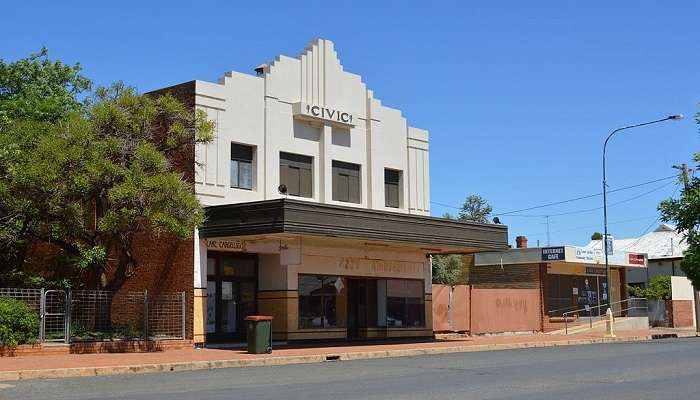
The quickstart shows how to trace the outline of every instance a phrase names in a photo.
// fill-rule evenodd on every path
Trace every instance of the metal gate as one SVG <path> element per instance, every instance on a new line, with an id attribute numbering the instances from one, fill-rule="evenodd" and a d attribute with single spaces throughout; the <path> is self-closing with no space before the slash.
<path id="1" fill-rule="evenodd" d="M 68 309 L 69 301 L 67 292 L 63 290 L 46 290 L 43 294 L 41 304 L 40 314 L 41 318 L 40 333 L 40 342 L 63 342 L 68 343 L 70 338 L 69 331 L 69 326 Z"/>

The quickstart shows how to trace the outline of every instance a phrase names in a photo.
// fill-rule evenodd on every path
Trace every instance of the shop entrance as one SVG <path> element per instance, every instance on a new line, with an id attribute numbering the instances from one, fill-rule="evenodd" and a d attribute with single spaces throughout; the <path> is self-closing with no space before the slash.
<path id="1" fill-rule="evenodd" d="M 246 329 L 244 321 L 245 317 L 256 314 L 257 264 L 257 254 L 209 252 L 207 262 L 207 333 L 206 338 L 207 342 L 238 342 L 246 340 Z"/>
<path id="2" fill-rule="evenodd" d="M 348 339 L 357 339 L 363 336 L 361 331 L 365 330 L 369 327 L 376 326 L 377 292 L 377 280 L 373 279 L 355 279 L 351 278 L 346 280 L 348 285 L 347 328 L 347 335 Z"/>

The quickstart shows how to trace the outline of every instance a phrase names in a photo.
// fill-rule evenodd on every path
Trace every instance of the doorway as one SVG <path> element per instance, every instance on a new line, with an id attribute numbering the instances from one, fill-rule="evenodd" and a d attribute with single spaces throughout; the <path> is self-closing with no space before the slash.
<path id="1" fill-rule="evenodd" d="M 348 304 L 347 309 L 347 339 L 358 339 L 366 336 L 366 328 L 376 327 L 377 313 L 377 279 L 357 279 L 349 278 L 347 281 Z"/>
<path id="2" fill-rule="evenodd" d="M 257 286 L 257 254 L 239 253 L 209 252 L 207 262 L 207 307 L 206 338 L 207 342 L 241 342 L 246 340 L 245 317 L 256 314 L 257 310 L 256 296 Z"/>

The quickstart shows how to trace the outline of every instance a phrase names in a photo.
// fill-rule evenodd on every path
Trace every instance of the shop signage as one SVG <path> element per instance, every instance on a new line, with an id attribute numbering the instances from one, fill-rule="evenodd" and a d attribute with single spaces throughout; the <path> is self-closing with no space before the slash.
<path id="1" fill-rule="evenodd" d="M 586 267 L 586 274 L 589 275 L 606 275 L 606 269 L 604 268 L 590 267 Z"/>
<path id="2" fill-rule="evenodd" d="M 293 105 L 293 112 L 295 117 L 307 119 L 321 120 L 338 124 L 354 126 L 352 114 L 344 111 L 322 106 L 300 102 Z"/>
<path id="3" fill-rule="evenodd" d="M 561 246 L 562 247 L 554 247 L 542 248 L 541 251 L 542 251 L 541 256 L 542 261 L 565 261 L 565 247 Z"/>
<path id="4" fill-rule="evenodd" d="M 594 254 L 593 250 L 577 247 L 576 250 L 576 260 L 593 261 L 594 259 Z"/>
<path id="5" fill-rule="evenodd" d="M 643 254 L 632 253 L 628 253 L 628 261 L 630 265 L 645 265 L 645 258 Z"/>
<path id="6" fill-rule="evenodd" d="M 222 239 L 206 239 L 206 246 L 208 250 L 221 251 L 245 251 L 244 241 L 240 240 Z"/>

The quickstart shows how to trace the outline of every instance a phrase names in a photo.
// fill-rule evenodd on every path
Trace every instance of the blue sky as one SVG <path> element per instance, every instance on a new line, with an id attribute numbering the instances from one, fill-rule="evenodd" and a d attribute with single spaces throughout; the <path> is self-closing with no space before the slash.
<path id="1" fill-rule="evenodd" d="M 194 79 L 215 80 L 227 70 L 247 71 L 279 54 L 296 56 L 313 37 L 333 39 L 345 69 L 359 74 L 384 104 L 401 109 L 411 124 L 431 131 L 432 214 L 457 211 L 435 203 L 458 206 L 466 195 L 476 193 L 488 198 L 497 214 L 601 191 L 601 146 L 608 131 L 623 125 L 655 119 L 673 113 L 684 113 L 687 119 L 629 131 L 615 138 L 609 146 L 609 187 L 615 188 L 673 175 L 672 164 L 690 161 L 690 154 L 698 149 L 698 127 L 693 118 L 700 100 L 700 1 L 552 1 L 370 2 L 178 1 L 63 2 L 27 0 L 4 5 L 0 36 L 0 57 L 10 61 L 47 46 L 52 57 L 83 64 L 85 74 L 102 85 L 119 79 L 144 91 Z M 617 237 L 636 236 L 655 224 L 657 202 L 673 194 L 676 186 L 666 181 L 612 194 L 610 212 L 610 232 Z M 503 216 L 511 237 L 526 234 L 532 243 L 546 243 L 545 216 L 600 207 L 600 196 L 585 200 L 521 213 L 529 217 Z M 602 229 L 601 210 L 549 217 L 551 243 L 585 244 L 593 231 Z"/>

